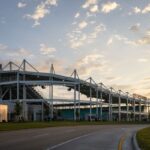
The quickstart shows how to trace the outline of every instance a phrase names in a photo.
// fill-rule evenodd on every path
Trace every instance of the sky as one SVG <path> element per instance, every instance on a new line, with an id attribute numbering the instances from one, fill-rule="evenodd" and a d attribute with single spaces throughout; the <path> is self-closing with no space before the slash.
<path id="1" fill-rule="evenodd" d="M 59 74 L 70 76 L 74 69 L 77 69 L 79 77 L 85 80 L 89 77 L 91 77 L 98 83 L 102 82 L 109 87 L 113 87 L 117 90 L 121 89 L 121 90 L 139 94 L 150 97 L 150 20 L 150 0 L 0 0 L 0 61 L 4 66 L 8 61 L 13 61 L 19 64 L 24 58 L 33 65 L 40 71 L 49 72 L 50 64 L 54 63 L 55 72 Z"/>

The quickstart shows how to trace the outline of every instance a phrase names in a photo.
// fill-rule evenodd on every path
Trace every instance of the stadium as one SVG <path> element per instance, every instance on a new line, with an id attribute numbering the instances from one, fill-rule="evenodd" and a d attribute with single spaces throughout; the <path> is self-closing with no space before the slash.
<path id="1" fill-rule="evenodd" d="M 149 121 L 149 108 L 150 100 L 143 96 L 136 94 L 132 94 L 132 95 L 127 92 L 120 91 L 122 90 L 117 91 L 112 88 L 108 88 L 102 83 L 97 84 L 91 77 L 86 80 L 80 79 L 78 74 L 76 70 L 73 71 L 72 76 L 66 76 L 60 75 L 55 73 L 53 65 L 51 65 L 51 69 L 49 73 L 40 72 L 28 62 L 24 59 L 20 65 L 15 64 L 14 62 L 10 62 L 4 66 L 0 65 L 0 121 L 11 121 L 15 120 L 15 106 L 18 102 L 22 108 L 20 116 L 22 120 L 32 121 L 55 120 L 90 120 L 88 121 L 97 120 L 122 121 Z M 73 99 L 55 99 L 53 96 L 53 86 L 62 86 L 67 87 L 67 90 L 73 92 Z M 44 98 L 37 89 L 38 86 L 43 90 L 47 87 L 49 87 L 49 98 Z M 88 98 L 85 100 L 80 98 L 81 94 L 86 96 Z M 27 69 L 27 68 L 31 67 L 32 71 Z"/>

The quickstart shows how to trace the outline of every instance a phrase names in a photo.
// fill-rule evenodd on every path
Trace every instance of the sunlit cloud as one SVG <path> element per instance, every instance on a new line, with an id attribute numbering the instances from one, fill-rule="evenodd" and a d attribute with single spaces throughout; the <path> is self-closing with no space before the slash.
<path id="1" fill-rule="evenodd" d="M 88 24 L 86 21 L 83 21 L 79 23 L 79 28 L 81 29 L 85 28 Z"/>
<path id="2" fill-rule="evenodd" d="M 150 4 L 148 4 L 142 11 L 143 14 L 149 13 L 150 11 Z"/>
<path id="3" fill-rule="evenodd" d="M 25 15 L 26 18 L 34 20 L 34 25 L 33 26 L 41 25 L 40 24 L 40 22 L 38 22 L 46 16 L 46 15 L 50 13 L 50 7 L 53 6 L 57 6 L 57 0 L 45 0 L 44 2 L 42 1 L 36 8 L 33 14 L 29 14 Z"/>
<path id="4" fill-rule="evenodd" d="M 144 9 L 137 7 L 137 6 L 133 8 L 133 12 L 136 14 L 140 14 L 138 13 L 145 14 L 150 13 L 150 4 L 148 4 L 148 5 L 143 8 Z"/>
<path id="5" fill-rule="evenodd" d="M 95 25 L 94 29 L 91 31 L 87 33 L 81 32 L 81 30 L 80 29 L 76 29 L 70 33 L 68 34 L 70 45 L 70 47 L 74 49 L 78 49 L 78 48 L 87 44 L 93 43 L 96 38 L 103 32 L 107 29 L 106 28 L 105 25 L 101 24 L 97 25 Z"/>
<path id="6" fill-rule="evenodd" d="M 99 12 L 99 8 L 98 5 L 95 5 L 90 8 L 90 12 L 94 13 Z"/>
<path id="7" fill-rule="evenodd" d="M 118 3 L 114 2 L 108 2 L 104 4 L 103 3 L 101 11 L 104 13 L 108 13 L 116 9 L 120 6 Z"/>
<path id="8" fill-rule="evenodd" d="M 138 62 L 144 63 L 150 61 L 146 58 L 140 58 L 139 57 Z"/>
<path id="9" fill-rule="evenodd" d="M 105 71 L 103 70 L 106 69 L 107 62 L 104 57 L 104 55 L 98 54 L 91 54 L 87 55 L 77 60 L 73 66 L 69 66 L 71 67 L 67 68 L 67 72 L 68 70 L 70 73 L 70 69 L 74 66 L 76 66 L 76 68 L 80 76 L 84 77 L 84 78 L 89 76 L 93 74 L 92 73 L 95 71 L 97 72 L 101 71 Z"/>
<path id="10" fill-rule="evenodd" d="M 44 44 L 40 44 L 40 50 L 41 54 L 46 55 L 51 55 L 52 53 L 56 51 L 57 50 L 53 47 L 49 47 Z"/>
<path id="11" fill-rule="evenodd" d="M 134 13 L 136 14 L 141 13 L 141 9 L 138 7 L 134 7 L 133 10 Z"/>
<path id="12" fill-rule="evenodd" d="M 107 44 L 108 46 L 112 44 L 113 42 L 113 38 L 109 38 L 107 42 Z"/>
<path id="13" fill-rule="evenodd" d="M 91 6 L 92 5 L 93 5 L 97 4 L 97 0 L 86 0 L 86 1 L 82 6 L 82 8 L 87 8 Z"/>

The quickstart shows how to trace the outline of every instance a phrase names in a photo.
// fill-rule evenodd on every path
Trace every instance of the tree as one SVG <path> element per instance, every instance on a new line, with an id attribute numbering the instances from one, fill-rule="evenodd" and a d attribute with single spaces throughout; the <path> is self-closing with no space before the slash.
<path id="1" fill-rule="evenodd" d="M 76 111 L 76 117 L 78 121 L 79 119 L 80 115 L 79 111 Z"/>
<path id="2" fill-rule="evenodd" d="M 19 121 L 21 119 L 19 119 L 22 111 L 22 107 L 21 103 L 17 101 L 15 104 L 14 111 L 15 109 L 16 120 Z"/>

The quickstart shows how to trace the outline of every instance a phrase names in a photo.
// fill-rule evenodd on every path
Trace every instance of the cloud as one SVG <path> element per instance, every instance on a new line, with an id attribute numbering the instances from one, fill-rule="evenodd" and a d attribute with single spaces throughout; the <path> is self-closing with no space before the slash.
<path id="1" fill-rule="evenodd" d="M 103 55 L 99 54 L 89 54 L 79 59 L 75 62 L 76 63 L 67 68 L 66 69 L 67 72 L 71 72 L 69 71 L 72 70 L 73 67 L 76 66 L 76 68 L 80 76 L 85 77 L 87 77 L 94 73 L 95 71 L 98 72 L 103 71 L 105 70 L 106 72 L 106 68 L 105 68 L 107 63 Z"/>
<path id="2" fill-rule="evenodd" d="M 115 81 L 121 79 L 121 77 L 109 76 L 104 79 L 108 80 L 110 82 Z"/>
<path id="3" fill-rule="evenodd" d="M 84 5 L 83 3 L 82 8 L 85 10 L 82 10 L 76 13 L 74 17 L 75 19 L 72 24 L 73 26 L 73 28 L 71 32 L 66 35 L 69 37 L 69 41 L 70 47 L 74 49 L 78 49 L 78 48 L 87 44 L 93 43 L 95 38 L 96 39 L 99 36 L 101 32 L 106 30 L 106 27 L 102 24 L 96 19 L 96 13 L 99 12 L 99 1 L 97 0 L 85 0 Z M 77 19 L 80 15 L 82 19 Z"/>
<path id="4" fill-rule="evenodd" d="M 41 54 L 46 55 L 51 55 L 52 53 L 56 51 L 56 49 L 52 47 L 53 48 L 49 47 L 48 47 L 44 44 L 40 44 L 40 50 Z"/>
<path id="5" fill-rule="evenodd" d="M 128 84 L 114 84 L 110 85 L 110 86 L 117 90 L 123 90 L 124 92 L 128 91 L 132 91 L 131 88 L 132 90 L 132 85 Z"/>
<path id="6" fill-rule="evenodd" d="M 114 2 L 108 2 L 104 4 L 103 3 L 101 11 L 104 13 L 108 13 L 116 9 L 120 6 L 118 3 Z"/>
<path id="7" fill-rule="evenodd" d="M 5 59 L 11 58 L 12 59 L 17 59 L 15 58 L 20 59 L 24 59 L 26 57 L 30 58 L 33 57 L 33 54 L 28 50 L 24 48 L 22 48 L 12 49 L 5 45 L 1 45 L 0 43 L 0 56 L 5 56 Z"/>
<path id="8" fill-rule="evenodd" d="M 133 10 L 134 13 L 136 14 L 141 13 L 141 9 L 138 7 L 134 7 Z"/>
<path id="9" fill-rule="evenodd" d="M 82 6 L 82 8 L 87 8 L 91 6 L 92 5 L 93 5 L 97 4 L 97 0 L 86 0 L 86 1 Z"/>
<path id="10" fill-rule="evenodd" d="M 123 42 L 125 44 L 132 45 L 133 46 L 137 46 L 138 44 L 134 41 L 129 40 L 128 38 L 118 34 L 113 35 L 109 40 L 108 39 L 107 45 L 113 44 L 111 43 L 115 40 L 117 40 Z"/>
<path id="11" fill-rule="evenodd" d="M 22 2 L 19 2 L 17 5 L 18 8 L 23 8 L 27 6 L 27 4 Z"/>
<path id="12" fill-rule="evenodd" d="M 79 12 L 75 14 L 75 18 L 79 18 L 80 14 Z"/>
<path id="13" fill-rule="evenodd" d="M 150 4 L 149 4 L 142 9 L 138 7 L 134 7 L 133 10 L 134 13 L 137 14 L 141 13 L 144 14 L 150 13 Z"/>
<path id="14" fill-rule="evenodd" d="M 113 42 L 113 38 L 109 38 L 107 42 L 107 44 L 108 46 L 112 44 Z"/>
<path id="15" fill-rule="evenodd" d="M 99 8 L 98 5 L 95 5 L 90 8 L 90 12 L 94 13 L 99 12 Z"/>
<path id="16" fill-rule="evenodd" d="M 94 42 L 94 38 L 95 39 L 102 33 L 100 32 L 104 32 L 106 29 L 105 25 L 101 24 L 97 25 L 95 25 L 94 29 L 93 27 L 93 31 L 88 31 L 90 32 L 86 33 L 81 32 L 81 30 L 77 28 L 78 29 L 76 29 L 70 33 L 68 34 L 70 46 L 71 48 L 76 49 L 84 45 Z"/>
<path id="17" fill-rule="evenodd" d="M 140 23 L 136 23 L 138 24 L 132 25 L 133 26 L 129 27 L 129 31 L 130 30 L 134 32 L 138 32 L 140 29 Z"/>
<path id="18" fill-rule="evenodd" d="M 135 41 L 136 44 L 141 45 L 149 45 L 150 43 L 150 31 L 148 30 L 143 37 Z"/>
<path id="19" fill-rule="evenodd" d="M 149 13 L 150 11 L 150 4 L 148 4 L 142 11 L 143 14 Z"/>
<path id="20" fill-rule="evenodd" d="M 138 62 L 144 63 L 150 61 L 148 59 L 144 58 L 140 58 L 139 57 Z"/>
<path id="21" fill-rule="evenodd" d="M 95 26 L 94 31 L 93 32 L 89 34 L 89 39 L 96 39 L 100 33 L 106 30 L 106 27 L 102 24 Z"/>
<path id="22" fill-rule="evenodd" d="M 88 25 L 86 21 L 83 21 L 79 23 L 79 28 L 82 29 L 83 29 Z"/>
<path id="23" fill-rule="evenodd" d="M 33 14 L 29 14 L 25 15 L 26 18 L 34 20 L 34 25 L 33 26 L 41 25 L 40 24 L 40 22 L 38 22 L 48 14 L 50 13 L 50 10 L 49 10 L 51 6 L 57 6 L 57 0 L 45 0 L 45 1 L 40 3 L 36 8 Z"/>
<path id="24" fill-rule="evenodd" d="M 11 49 L 11 53 L 9 49 L 9 53 L 8 51 L 7 56 L 16 57 L 23 57 L 24 58 L 28 56 L 28 57 L 31 56 L 29 57 L 33 56 L 29 50 L 22 48 L 18 48 L 20 49 L 12 50 Z"/>

